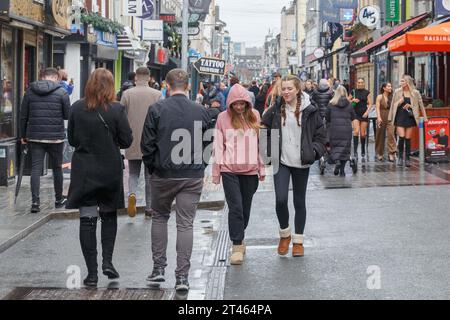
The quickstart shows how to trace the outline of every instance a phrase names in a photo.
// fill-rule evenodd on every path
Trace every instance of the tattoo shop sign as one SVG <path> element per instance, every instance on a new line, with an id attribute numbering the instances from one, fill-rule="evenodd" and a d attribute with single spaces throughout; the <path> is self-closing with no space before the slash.
<path id="1" fill-rule="evenodd" d="M 225 70 L 226 64 L 225 60 L 212 58 L 208 57 L 204 57 L 197 60 L 194 64 L 194 66 L 197 71 L 202 74 L 208 74 L 213 75 L 222 76 L 225 74 Z"/>

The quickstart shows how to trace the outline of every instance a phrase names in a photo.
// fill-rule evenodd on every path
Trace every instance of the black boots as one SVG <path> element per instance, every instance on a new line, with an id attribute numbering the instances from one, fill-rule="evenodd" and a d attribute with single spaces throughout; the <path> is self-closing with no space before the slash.
<path id="1" fill-rule="evenodd" d="M 399 166 L 403 166 L 403 158 L 404 150 L 405 138 L 403 137 L 399 137 L 398 142 L 398 156 L 397 165 Z"/>
<path id="2" fill-rule="evenodd" d="M 92 217 L 90 218 L 84 217 L 80 219 L 80 232 L 79 234 L 81 247 L 88 271 L 88 276 L 83 282 L 85 286 L 92 287 L 96 287 L 98 282 L 97 267 L 97 242 L 96 237 L 97 217 Z"/>
<path id="3" fill-rule="evenodd" d="M 411 139 L 405 139 L 405 165 L 406 167 L 410 167 L 411 166 L 410 162 L 411 144 Z"/>
<path id="4" fill-rule="evenodd" d="M 333 172 L 335 176 L 339 175 L 341 163 L 340 160 L 337 160 L 335 163 L 335 165 L 334 172 Z"/>
<path id="5" fill-rule="evenodd" d="M 103 259 L 102 266 L 103 274 L 107 276 L 109 280 L 119 278 L 119 274 L 114 267 L 112 263 L 112 259 L 114 248 L 117 231 L 117 212 L 115 211 L 113 212 L 100 212 L 101 222 L 101 232 L 102 254 Z"/>
<path id="6" fill-rule="evenodd" d="M 97 242 L 96 235 L 97 223 L 98 217 L 92 217 L 90 218 L 84 217 L 80 219 L 80 242 L 82 251 L 88 271 L 88 275 L 83 282 L 86 287 L 96 287 L 98 282 L 98 276 L 97 272 L 98 267 L 97 260 Z M 102 269 L 104 274 L 110 279 L 114 279 L 119 278 L 119 274 L 115 269 L 112 263 L 112 259 L 117 231 L 117 212 L 100 212 L 101 222 L 102 222 L 101 229 L 102 254 L 103 258 Z"/>
<path id="7" fill-rule="evenodd" d="M 340 169 L 339 176 L 341 177 L 345 177 L 345 171 L 346 161 L 340 161 Z"/>
<path id="8" fill-rule="evenodd" d="M 353 136 L 353 140 L 354 154 L 355 159 L 359 158 L 358 157 L 358 152 L 357 154 L 359 140 L 359 136 Z"/>
<path id="9" fill-rule="evenodd" d="M 365 148 L 366 150 L 366 137 L 362 137 L 360 138 L 361 142 L 361 155 L 362 159 L 364 159 L 366 155 Z"/>

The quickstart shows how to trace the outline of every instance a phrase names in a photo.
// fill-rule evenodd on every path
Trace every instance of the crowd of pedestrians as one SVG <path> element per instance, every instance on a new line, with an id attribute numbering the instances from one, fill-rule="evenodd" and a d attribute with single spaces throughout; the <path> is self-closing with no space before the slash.
<path id="1" fill-rule="evenodd" d="M 310 167 L 327 154 L 329 162 L 335 164 L 334 175 L 345 176 L 345 164 L 351 160 L 351 146 L 353 141 L 353 157 L 358 159 L 358 146 L 360 141 L 361 157 L 365 158 L 368 120 L 372 108 L 376 108 L 376 158 L 383 162 L 385 139 L 388 147 L 388 159 L 400 166 L 410 166 L 412 128 L 418 124 L 420 112 L 427 118 L 420 94 L 415 88 L 413 79 L 406 75 L 401 79 L 400 86 L 394 93 L 392 83 L 383 84 L 373 106 L 371 93 L 366 88 L 364 79 L 358 79 L 356 88 L 350 90 L 346 82 L 322 80 L 317 84 L 310 80 L 303 82 L 297 77 L 273 74 L 272 81 L 241 83 L 237 77 L 232 77 L 228 86 L 225 82 L 201 84 L 195 103 L 189 99 L 189 75 L 181 69 L 170 70 L 161 86 L 157 85 L 148 68 L 142 67 L 128 75 L 119 92 L 115 92 L 113 74 L 106 69 L 98 68 L 90 75 L 82 98 L 71 106 L 69 98 L 74 86 L 64 70 L 46 69 L 41 80 L 31 84 L 22 101 L 20 128 L 22 143 L 30 146 L 32 159 L 31 182 L 32 201 L 31 212 L 35 213 L 40 211 L 39 182 L 45 154 L 49 154 L 53 172 L 56 208 L 71 208 L 80 210 L 79 240 L 88 271 L 84 284 L 95 288 L 98 281 L 96 222 L 101 219 L 102 272 L 110 279 L 119 278 L 119 273 L 112 264 L 117 228 L 117 210 L 126 207 L 129 217 L 136 216 L 137 190 L 142 165 L 144 165 L 145 195 L 145 215 L 152 218 L 151 239 L 153 270 L 146 280 L 153 282 L 164 282 L 167 264 L 168 222 L 172 208 L 172 202 L 176 200 L 177 245 L 176 290 L 189 290 L 188 278 L 193 244 L 193 224 L 203 187 L 204 170 L 211 163 L 213 184 L 222 183 L 228 208 L 228 227 L 232 246 L 230 262 L 234 266 L 245 261 L 245 234 L 249 221 L 253 197 L 260 182 L 265 180 L 265 165 L 263 155 L 267 156 L 274 168 L 275 210 L 278 219 L 279 243 L 277 251 L 280 256 L 288 254 L 291 242 L 293 257 L 302 257 L 306 214 L 305 200 Z M 67 139 L 74 149 L 68 198 L 63 197 L 62 155 L 65 136 L 64 120 L 68 120 Z M 291 179 L 293 188 L 294 222 L 292 229 L 289 223 L 288 194 Z M 129 163 L 128 195 L 124 194 L 123 178 L 126 159 Z M 195 141 L 196 137 L 204 137 L 211 128 L 215 132 L 210 140 Z M 212 150 L 207 149 L 212 142 Z"/>

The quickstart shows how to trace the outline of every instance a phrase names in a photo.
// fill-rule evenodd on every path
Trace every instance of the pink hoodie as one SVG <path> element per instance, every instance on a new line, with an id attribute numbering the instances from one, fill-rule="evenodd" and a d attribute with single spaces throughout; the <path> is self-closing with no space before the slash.
<path id="1" fill-rule="evenodd" d="M 251 107 L 252 103 L 250 97 L 245 88 L 236 83 L 231 89 L 227 101 L 227 110 L 219 114 L 216 124 L 215 136 L 214 140 L 213 149 L 214 160 L 212 170 L 213 182 L 220 183 L 220 172 L 234 173 L 241 175 L 254 175 L 265 176 L 264 166 L 259 155 L 259 130 L 247 127 L 243 130 L 237 130 L 233 128 L 231 120 L 231 110 L 230 106 L 235 102 L 240 101 L 246 101 Z M 252 110 L 257 118 L 258 123 L 260 123 L 260 117 L 259 112 L 252 108 Z"/>

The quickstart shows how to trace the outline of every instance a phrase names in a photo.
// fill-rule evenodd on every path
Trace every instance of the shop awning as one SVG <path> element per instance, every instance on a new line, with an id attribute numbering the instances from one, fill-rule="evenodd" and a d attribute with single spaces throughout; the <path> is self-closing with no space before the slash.
<path id="1" fill-rule="evenodd" d="M 446 22 L 444 23 L 405 33 L 401 36 L 395 39 L 390 41 L 388 45 L 389 51 L 410 52 L 450 52 L 450 22 Z"/>
<path id="2" fill-rule="evenodd" d="M 138 41 L 134 39 L 134 37 L 133 33 L 129 27 L 125 27 L 124 33 L 120 35 L 117 35 L 117 38 L 118 50 L 137 50 L 141 48 L 141 47 Z"/>
<path id="3" fill-rule="evenodd" d="M 367 52 L 376 48 L 384 44 L 389 40 L 397 35 L 402 32 L 416 24 L 429 16 L 429 13 L 425 13 L 409 20 L 399 25 L 389 32 L 380 37 L 364 47 L 355 52 L 350 55 L 353 57 L 367 55 Z"/>

